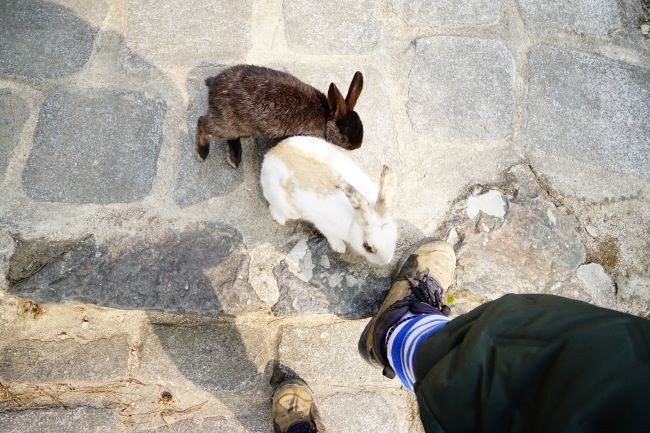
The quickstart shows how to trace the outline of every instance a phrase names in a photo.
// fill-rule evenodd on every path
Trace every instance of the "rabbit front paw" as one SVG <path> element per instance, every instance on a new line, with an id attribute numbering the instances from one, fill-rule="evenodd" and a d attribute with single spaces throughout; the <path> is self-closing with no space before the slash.
<path id="1" fill-rule="evenodd" d="M 344 241 L 340 239 L 336 238 L 327 238 L 329 244 L 331 249 L 335 252 L 340 253 L 345 253 L 346 249 L 346 245 Z"/>
<path id="2" fill-rule="evenodd" d="M 274 207 L 270 207 L 269 209 L 272 217 L 275 221 L 281 225 L 285 225 L 287 218 L 283 213 L 276 208 Z"/>

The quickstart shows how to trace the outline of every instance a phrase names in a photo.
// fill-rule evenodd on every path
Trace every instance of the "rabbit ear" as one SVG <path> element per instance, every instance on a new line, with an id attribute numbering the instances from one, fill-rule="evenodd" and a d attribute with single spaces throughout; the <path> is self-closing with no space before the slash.
<path id="1" fill-rule="evenodd" d="M 352 206 L 355 210 L 359 210 L 365 215 L 368 210 L 370 206 L 367 200 L 360 194 L 356 188 L 343 179 L 340 179 L 339 182 L 340 187 L 348 198 Z"/>
<path id="2" fill-rule="evenodd" d="M 334 83 L 331 83 L 328 92 L 328 100 L 330 111 L 335 119 L 339 119 L 343 117 L 347 112 L 345 100 L 344 100 L 342 95 Z"/>
<path id="3" fill-rule="evenodd" d="M 392 204 L 392 200 L 396 184 L 396 176 L 393 170 L 388 166 L 384 164 L 380 181 L 380 187 L 376 204 L 376 209 L 379 214 L 383 216 L 389 211 Z"/>
<path id="4" fill-rule="evenodd" d="M 357 71 L 354 76 L 349 88 L 348 93 L 345 100 L 347 110 L 351 111 L 354 109 L 363 87 L 363 76 L 361 72 Z"/>

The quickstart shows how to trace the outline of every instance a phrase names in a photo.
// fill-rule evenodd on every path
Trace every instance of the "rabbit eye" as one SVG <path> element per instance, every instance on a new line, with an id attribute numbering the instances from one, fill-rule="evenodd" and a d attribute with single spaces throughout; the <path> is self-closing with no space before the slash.
<path id="1" fill-rule="evenodd" d="M 364 242 L 363 246 L 365 250 L 369 253 L 374 253 L 377 251 L 366 242 Z"/>

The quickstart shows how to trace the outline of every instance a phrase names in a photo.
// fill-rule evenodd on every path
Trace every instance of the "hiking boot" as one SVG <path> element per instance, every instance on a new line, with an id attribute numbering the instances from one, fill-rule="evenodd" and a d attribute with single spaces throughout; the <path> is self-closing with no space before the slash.
<path id="1" fill-rule="evenodd" d="M 320 418 L 314 402 L 313 395 L 306 383 L 300 379 L 293 379 L 282 382 L 274 392 L 272 406 L 272 416 L 275 433 L 311 433 L 324 432 Z"/>
<path id="2" fill-rule="evenodd" d="M 385 376 L 391 379 L 395 377 L 395 373 L 389 364 L 386 349 L 386 337 L 389 330 L 408 312 L 416 315 L 425 314 L 439 314 L 448 315 L 451 309 L 442 302 L 442 295 L 453 282 L 456 263 L 456 257 L 452 246 L 443 241 L 428 238 L 416 243 L 398 265 L 394 274 L 391 288 L 376 314 L 366 326 L 359 340 L 358 347 L 360 355 L 370 364 L 382 369 Z"/>

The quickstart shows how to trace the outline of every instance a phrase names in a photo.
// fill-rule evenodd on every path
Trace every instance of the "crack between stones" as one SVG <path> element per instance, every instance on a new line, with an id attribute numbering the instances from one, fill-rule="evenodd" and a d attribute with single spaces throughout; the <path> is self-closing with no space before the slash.
<path id="1" fill-rule="evenodd" d="M 546 195 L 553 203 L 557 208 L 564 207 L 566 206 L 563 199 L 560 198 L 553 194 L 548 186 L 544 182 L 539 175 L 530 162 L 526 162 L 528 168 L 533 176 L 534 180 L 537 185 Z"/>

